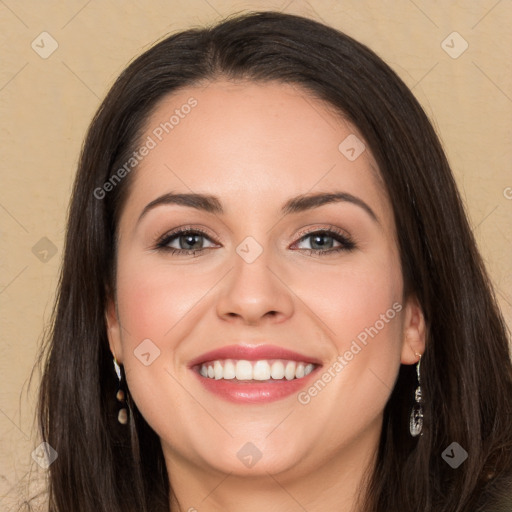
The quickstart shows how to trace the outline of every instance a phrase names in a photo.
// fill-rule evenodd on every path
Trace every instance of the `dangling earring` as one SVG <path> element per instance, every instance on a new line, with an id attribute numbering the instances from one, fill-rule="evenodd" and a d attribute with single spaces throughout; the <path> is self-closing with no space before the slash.
<path id="1" fill-rule="evenodd" d="M 415 403 L 413 406 L 410 416 L 410 423 L 409 427 L 411 436 L 415 437 L 419 435 L 424 435 L 420 432 L 422 432 L 423 420 L 422 395 L 420 379 L 420 368 L 421 354 L 415 354 L 419 356 L 417 364 L 416 371 L 417 373 L 418 385 L 415 391 Z"/>
<path id="2" fill-rule="evenodd" d="M 125 398 L 125 393 L 122 388 L 122 384 L 121 369 L 115 357 L 113 360 L 116 373 L 119 381 L 118 385 L 118 389 L 116 394 L 116 398 L 121 404 L 121 408 L 118 414 L 118 422 L 123 425 L 127 424 L 128 420 L 128 415 L 127 406 Z"/>

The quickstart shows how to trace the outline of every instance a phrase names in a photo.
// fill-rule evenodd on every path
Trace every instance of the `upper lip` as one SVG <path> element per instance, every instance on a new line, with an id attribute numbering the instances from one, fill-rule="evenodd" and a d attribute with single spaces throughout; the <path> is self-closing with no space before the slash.
<path id="1" fill-rule="evenodd" d="M 320 365 L 322 364 L 320 360 L 285 348 L 274 345 L 264 344 L 255 346 L 253 345 L 233 344 L 204 353 L 189 362 L 189 367 L 191 368 L 196 365 L 210 361 L 226 359 L 244 360 L 255 361 L 253 360 L 283 359 L 315 364 Z"/>

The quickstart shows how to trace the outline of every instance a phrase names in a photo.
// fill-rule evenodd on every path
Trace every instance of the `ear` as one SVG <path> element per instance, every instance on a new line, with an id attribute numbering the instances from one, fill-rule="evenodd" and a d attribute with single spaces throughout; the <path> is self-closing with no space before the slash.
<path id="1" fill-rule="evenodd" d="M 418 354 L 423 354 L 425 350 L 426 330 L 425 320 L 421 306 L 416 296 L 413 294 L 407 299 L 404 312 L 403 337 L 401 359 L 401 363 L 408 365 L 415 364 L 418 360 Z"/>
<path id="2" fill-rule="evenodd" d="M 118 363 L 122 363 L 123 359 L 122 346 L 120 332 L 121 334 L 121 327 L 119 323 L 118 316 L 117 307 L 112 293 L 108 292 L 106 306 L 105 315 L 107 327 L 107 331 L 110 349 L 113 355 L 116 359 Z"/>

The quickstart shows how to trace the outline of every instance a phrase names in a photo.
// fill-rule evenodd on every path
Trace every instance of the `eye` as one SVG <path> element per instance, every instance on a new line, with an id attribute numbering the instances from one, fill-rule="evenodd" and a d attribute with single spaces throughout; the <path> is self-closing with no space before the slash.
<path id="1" fill-rule="evenodd" d="M 206 239 L 210 240 L 206 233 L 200 229 L 196 229 L 180 228 L 164 235 L 157 243 L 155 248 L 161 250 L 167 251 L 173 254 L 190 254 L 194 255 L 212 247 L 203 247 L 203 243 L 202 240 Z M 173 248 L 173 244 L 179 246 Z"/>
<path id="2" fill-rule="evenodd" d="M 313 231 L 311 231 L 302 237 L 296 244 L 300 244 L 304 241 L 309 241 L 310 248 L 303 248 L 302 250 L 310 254 L 326 255 L 330 255 L 344 251 L 351 251 L 356 247 L 355 244 L 351 238 L 336 228 L 330 227 L 332 228 Z M 339 243 L 338 247 L 334 247 L 334 243 Z"/>
<path id="3" fill-rule="evenodd" d="M 173 255 L 190 255 L 194 256 L 199 255 L 208 249 L 215 247 L 215 245 L 205 231 L 198 228 L 182 227 L 167 233 L 158 240 L 155 246 L 155 249 L 168 252 Z M 331 228 L 301 233 L 303 236 L 293 245 L 299 245 L 309 241 L 310 247 L 302 248 L 298 249 L 308 254 L 327 255 L 332 255 L 344 251 L 352 251 L 356 246 L 351 238 L 340 230 L 334 227 L 329 227 Z M 204 247 L 204 240 L 208 240 L 213 244 L 208 247 Z M 337 248 L 334 244 L 338 244 Z"/>

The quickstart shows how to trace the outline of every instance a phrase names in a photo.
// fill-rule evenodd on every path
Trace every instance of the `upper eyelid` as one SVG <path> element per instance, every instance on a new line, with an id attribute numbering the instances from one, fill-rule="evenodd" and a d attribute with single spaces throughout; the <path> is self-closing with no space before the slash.
<path id="1" fill-rule="evenodd" d="M 175 238 L 185 233 L 193 233 L 202 235 L 209 238 L 213 241 L 214 236 L 209 233 L 209 231 L 204 228 L 200 228 L 184 226 L 185 227 L 181 227 L 167 231 L 161 236 L 157 237 L 157 242 L 165 241 L 170 238 Z"/>
<path id="2" fill-rule="evenodd" d="M 331 232 L 339 236 L 343 236 L 349 238 L 350 238 L 349 233 L 345 230 L 339 227 L 331 225 L 326 226 L 328 227 L 311 227 L 300 229 L 297 235 L 300 239 L 315 233 L 320 232 L 327 232 L 327 233 Z"/>

